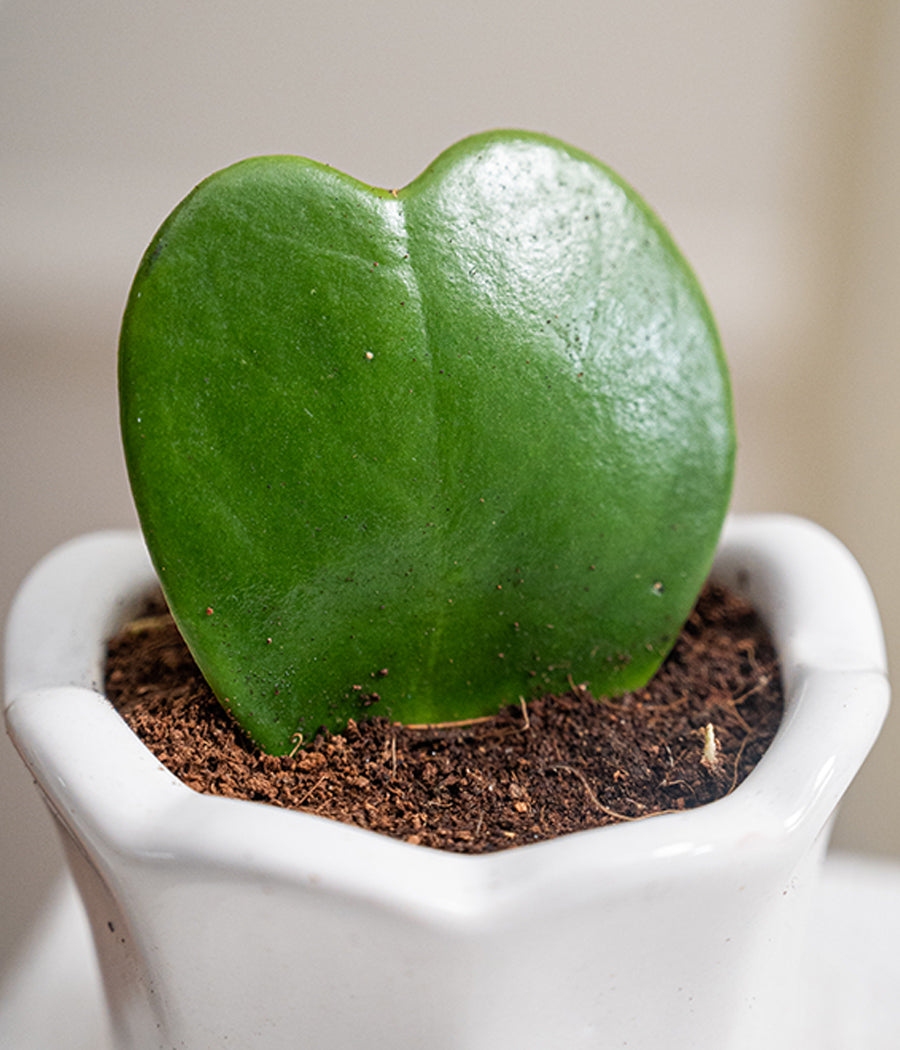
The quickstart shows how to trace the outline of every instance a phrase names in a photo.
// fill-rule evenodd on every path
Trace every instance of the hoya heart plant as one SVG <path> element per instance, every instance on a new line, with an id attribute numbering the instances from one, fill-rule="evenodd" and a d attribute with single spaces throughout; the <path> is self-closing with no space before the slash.
<path id="1" fill-rule="evenodd" d="M 408 723 L 448 722 L 494 713 L 503 704 L 584 682 L 599 696 L 643 685 L 670 649 L 709 570 L 730 494 L 735 446 L 730 387 L 715 325 L 695 277 L 659 221 L 629 185 L 591 156 L 542 135 L 503 130 L 472 137 L 452 147 L 403 190 L 375 189 L 320 163 L 294 156 L 267 156 L 239 162 L 202 182 L 167 218 L 141 261 L 126 308 L 119 347 L 121 419 L 128 470 L 146 542 L 177 624 L 216 696 L 262 750 L 283 754 L 318 731 L 375 714 Z"/>

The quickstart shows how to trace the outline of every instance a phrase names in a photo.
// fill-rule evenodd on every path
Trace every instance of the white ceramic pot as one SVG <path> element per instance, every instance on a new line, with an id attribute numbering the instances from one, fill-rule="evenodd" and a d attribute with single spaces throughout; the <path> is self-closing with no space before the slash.
<path id="1" fill-rule="evenodd" d="M 482 856 L 450 855 L 296 812 L 197 794 L 177 781 L 141 744 L 101 694 L 105 642 L 153 585 L 154 577 L 138 535 L 114 533 L 83 537 L 52 553 L 27 579 L 12 611 L 8 634 L 7 718 L 10 732 L 54 814 L 91 921 L 119 1048 L 297 1050 L 575 1050 L 626 1046 L 633 1050 L 796 1048 L 810 1036 L 802 966 L 807 913 L 835 807 L 876 737 L 889 701 L 883 642 L 873 598 L 856 564 L 840 544 L 815 526 L 791 518 L 763 517 L 729 521 L 713 575 L 751 597 L 772 630 L 785 668 L 787 704 L 783 726 L 758 768 L 729 796 L 708 806 Z"/>

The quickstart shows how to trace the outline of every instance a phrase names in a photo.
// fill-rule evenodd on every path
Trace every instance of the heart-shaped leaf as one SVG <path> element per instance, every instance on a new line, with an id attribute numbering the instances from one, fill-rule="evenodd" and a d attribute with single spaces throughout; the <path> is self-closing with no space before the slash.
<path id="1" fill-rule="evenodd" d="M 238 163 L 203 182 L 165 221 L 138 269 L 124 319 L 120 355 L 121 414 L 127 462 L 142 526 L 172 612 L 218 698 L 264 750 L 285 752 L 296 736 L 372 713 L 414 723 L 478 716 L 537 692 L 587 681 L 598 695 L 643 684 L 668 651 L 709 568 L 730 492 L 734 440 L 728 380 L 713 322 L 695 279 L 665 231 L 634 192 L 593 158 L 540 135 L 501 131 L 468 139 L 448 151 L 403 191 L 375 190 L 320 164 L 296 157 L 265 157 Z"/>

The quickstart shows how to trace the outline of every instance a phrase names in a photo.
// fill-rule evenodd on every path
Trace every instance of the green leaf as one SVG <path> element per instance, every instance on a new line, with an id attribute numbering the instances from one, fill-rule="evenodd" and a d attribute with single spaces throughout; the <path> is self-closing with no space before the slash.
<path id="1" fill-rule="evenodd" d="M 146 540 L 178 625 L 217 696 L 263 750 L 290 751 L 294 737 L 375 713 L 414 724 L 494 713 L 502 703 L 584 681 L 599 695 L 645 683 L 669 649 L 709 569 L 731 489 L 734 443 L 730 389 L 715 327 L 696 280 L 664 229 L 635 193 L 598 161 L 555 140 L 522 132 L 494 132 L 459 142 L 403 191 L 375 190 L 321 164 L 288 155 L 250 159 L 219 172 L 197 187 L 165 222 L 141 262 L 124 316 L 120 352 L 121 419 L 129 475 Z"/>

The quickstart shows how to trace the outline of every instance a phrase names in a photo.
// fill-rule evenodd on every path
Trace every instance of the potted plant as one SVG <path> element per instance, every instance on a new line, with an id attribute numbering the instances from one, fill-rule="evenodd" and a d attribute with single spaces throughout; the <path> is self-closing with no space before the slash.
<path id="1" fill-rule="evenodd" d="M 410 721 L 471 716 L 524 688 L 586 671 L 602 689 L 642 682 L 661 661 L 711 564 L 730 485 L 733 444 L 728 386 L 714 329 L 695 281 L 663 230 L 629 188 L 584 154 L 536 136 L 502 132 L 461 143 L 405 191 L 372 191 L 319 166 L 282 158 L 244 164 L 200 188 L 167 221 L 142 262 L 122 328 L 123 433 L 145 537 L 110 533 L 76 540 L 38 566 L 17 598 L 8 629 L 7 723 L 54 814 L 91 920 L 119 1044 L 124 1047 L 513 1047 L 795 1046 L 806 1025 L 799 960 L 807 905 L 835 806 L 873 741 L 886 709 L 887 689 L 878 617 L 865 581 L 842 546 L 813 526 L 787 518 L 738 519 L 728 524 L 713 574 L 751 599 L 770 626 L 784 666 L 785 722 L 757 769 L 729 796 L 707 806 L 483 856 L 446 855 L 307 814 L 193 793 L 155 761 L 101 694 L 106 643 L 160 579 L 184 634 L 220 699 L 264 748 L 283 752 L 305 742 L 317 724 L 355 713 L 352 680 L 385 668 L 384 709 Z M 242 182 L 263 172 L 263 208 L 248 218 Z M 287 212 L 278 194 L 298 175 L 309 193 Z M 273 308 L 283 354 L 267 367 Z M 296 365 L 297 345 L 315 348 L 313 365 Z M 496 348 L 512 347 L 496 376 Z"/>

